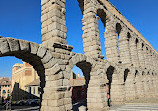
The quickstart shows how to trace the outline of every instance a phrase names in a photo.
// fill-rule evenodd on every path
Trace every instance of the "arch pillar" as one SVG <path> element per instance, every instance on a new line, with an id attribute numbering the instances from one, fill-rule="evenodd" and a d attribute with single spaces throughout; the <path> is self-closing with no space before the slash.
<path id="1" fill-rule="evenodd" d="M 149 82 L 150 92 L 149 90 L 150 96 L 150 97 L 154 97 L 154 93 L 155 91 L 154 86 L 153 75 L 151 71 L 150 70 L 150 75 L 148 75 Z"/>
<path id="2" fill-rule="evenodd" d="M 149 90 L 149 82 L 147 72 L 145 71 L 144 86 L 145 97 L 148 98 L 150 97 L 149 92 L 150 88 Z"/>
<path id="3" fill-rule="evenodd" d="M 153 87 L 153 97 L 157 97 L 156 89 L 157 87 L 155 81 L 156 83 L 155 73 L 153 71 L 152 75 L 152 79 Z"/>
<path id="4" fill-rule="evenodd" d="M 83 44 L 85 55 L 90 56 L 96 58 L 102 58 L 100 59 L 104 58 L 101 54 L 101 46 L 100 39 L 99 35 L 98 22 L 99 17 L 95 16 L 97 15 L 97 9 L 94 9 L 94 4 L 90 2 L 86 1 L 84 3 L 83 20 L 82 18 L 83 29 L 82 27 L 83 33 L 82 37 L 83 39 Z"/>
<path id="5" fill-rule="evenodd" d="M 103 73 L 102 71 L 100 74 L 100 75 L 95 76 L 97 75 L 91 75 L 91 79 L 89 83 L 87 94 L 87 105 L 88 111 L 101 110 L 99 111 L 106 110 L 107 108 L 107 98 L 106 87 L 105 89 L 103 82 L 105 82 L 100 79 L 101 77 L 101 75 L 100 77 L 101 73 Z M 101 70 L 100 71 L 96 71 L 92 72 L 92 73 L 96 74 L 94 73 L 100 72 Z"/>
<path id="6" fill-rule="evenodd" d="M 140 98 L 144 97 L 144 93 L 142 92 L 144 92 L 144 88 L 143 85 L 144 87 L 143 83 L 142 74 L 141 76 L 140 70 L 136 70 L 138 71 L 136 74 L 135 79 L 136 93 L 136 98 Z"/>
<path id="7" fill-rule="evenodd" d="M 156 72 L 155 76 L 155 80 L 156 92 L 156 96 L 158 96 L 158 83 L 157 79 L 158 81 L 158 76 Z"/>
<path id="8" fill-rule="evenodd" d="M 145 59 L 143 51 L 142 42 L 139 40 L 140 41 L 137 46 L 138 52 L 138 56 L 140 64 L 141 67 L 145 67 Z"/>
<path id="9" fill-rule="evenodd" d="M 149 68 L 149 61 L 148 52 L 146 46 L 145 44 L 143 49 L 144 51 L 145 63 L 146 68 Z"/>
<path id="10" fill-rule="evenodd" d="M 105 81 L 106 83 L 107 78 L 105 78 L 104 73 L 104 69 L 103 71 L 102 67 L 98 69 L 98 66 L 101 66 L 101 64 L 97 63 L 96 64 L 94 67 L 93 66 L 90 74 L 90 80 L 88 85 L 87 96 L 87 105 L 88 111 L 92 111 L 97 110 L 102 111 L 107 110 L 107 95 L 105 85 Z"/>
<path id="11" fill-rule="evenodd" d="M 124 89 L 123 78 L 122 80 L 123 76 L 121 73 L 120 67 L 114 66 L 116 65 L 111 64 L 111 65 L 105 68 L 107 69 L 106 72 L 108 80 L 110 95 L 111 100 L 112 104 L 111 102 L 112 105 L 123 104 L 124 102 L 124 95 L 123 91 L 124 93 Z"/>
<path id="12" fill-rule="evenodd" d="M 153 70 L 156 71 L 156 66 L 155 68 L 156 64 L 155 52 L 154 51 L 152 55 L 153 63 Z"/>
<path id="13" fill-rule="evenodd" d="M 113 17 L 109 17 L 109 20 L 107 20 L 105 34 L 104 32 L 105 42 L 106 56 L 107 60 L 111 62 L 117 63 L 119 62 L 119 58 L 118 43 L 118 38 L 116 32 L 116 26 L 115 21 Z"/>
<path id="14" fill-rule="evenodd" d="M 134 67 L 139 67 L 139 62 L 137 50 L 136 39 L 136 38 L 132 36 L 130 39 L 129 44 L 130 42 L 130 47 L 131 57 L 132 65 L 133 63 Z"/>
<path id="15" fill-rule="evenodd" d="M 65 0 L 57 0 L 59 1 L 53 0 L 55 1 L 49 0 L 41 0 L 41 10 L 42 8 L 41 17 L 42 27 L 41 31 L 42 37 L 42 45 L 46 47 L 52 47 L 54 44 L 55 43 L 67 44 L 66 40 L 67 36 L 66 35 L 67 31 L 65 17 L 66 12 L 65 5 Z"/>
<path id="16" fill-rule="evenodd" d="M 130 37 L 129 32 L 128 34 L 126 30 L 124 27 L 120 33 L 119 42 L 120 57 L 120 62 L 121 60 L 122 64 L 129 65 L 127 66 L 131 65 L 131 57 L 129 47 L 129 41 Z"/>
<path id="17" fill-rule="evenodd" d="M 128 73 L 128 76 L 125 82 L 125 101 L 130 101 L 135 99 L 136 97 L 135 84 L 134 76 L 135 70 L 136 69 L 131 67 Z"/>
<path id="18" fill-rule="evenodd" d="M 152 55 L 153 57 L 152 53 L 152 49 L 150 47 L 149 50 L 149 56 L 150 60 L 149 58 L 150 62 L 149 60 L 150 68 L 152 71 L 153 69 L 153 59 Z"/>

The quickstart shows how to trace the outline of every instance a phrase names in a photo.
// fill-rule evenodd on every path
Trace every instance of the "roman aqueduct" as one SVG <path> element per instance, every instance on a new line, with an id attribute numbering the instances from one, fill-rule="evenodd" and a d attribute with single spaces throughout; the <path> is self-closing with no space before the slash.
<path id="1" fill-rule="evenodd" d="M 72 108 L 71 96 L 72 94 L 69 90 L 71 86 L 69 81 L 73 66 L 75 65 L 82 69 L 86 81 L 87 89 L 87 105 L 88 111 L 105 111 L 107 108 L 107 94 L 105 86 L 106 82 L 110 84 L 110 93 L 112 104 L 122 104 L 128 101 L 138 98 L 149 98 L 158 96 L 158 68 L 158 56 L 157 52 L 150 44 L 128 21 L 108 0 L 78 0 L 83 16 L 82 22 L 83 24 L 83 45 L 85 54 L 79 54 L 72 51 L 73 47 L 68 45 L 67 46 L 66 37 L 67 30 L 65 18 L 66 9 L 65 8 L 65 0 L 41 0 L 42 12 L 41 20 L 42 24 L 42 44 L 38 44 L 24 40 L 20 40 L 13 38 L 8 38 L 0 37 L 0 56 L 14 56 L 31 64 L 37 72 L 40 77 L 41 83 L 41 111 L 70 111 Z M 105 40 L 106 56 L 106 60 L 102 59 L 105 57 L 101 54 L 101 49 L 98 25 L 98 20 L 100 17 L 106 29 L 104 34 Z"/>

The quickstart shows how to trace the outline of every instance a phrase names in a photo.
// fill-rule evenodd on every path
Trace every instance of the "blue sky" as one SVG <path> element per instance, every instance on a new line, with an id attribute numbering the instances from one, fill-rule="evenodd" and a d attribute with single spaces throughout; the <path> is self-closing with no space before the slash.
<path id="1" fill-rule="evenodd" d="M 32 41 L 38 43 L 42 43 L 41 38 L 41 25 L 40 21 L 41 11 L 40 0 L 0 0 L 0 35 L 4 36 L 5 37 L 10 37 Z M 158 12 L 157 14 L 158 6 L 158 0 L 110 0 L 117 8 L 143 35 L 151 44 L 158 52 L 158 40 L 157 33 L 158 27 L 157 29 L 158 24 L 157 19 L 158 21 Z M 74 48 L 73 52 L 81 53 L 85 53 L 83 52 L 82 37 L 82 24 L 81 20 L 83 17 L 79 7 L 78 4 L 77 0 L 67 0 L 66 5 L 67 12 L 66 13 L 66 20 L 68 31 L 67 36 L 67 40 L 68 44 L 73 46 Z M 14 64 L 22 61 L 12 57 L 1 57 L 0 60 L 0 76 L 5 77 L 3 76 L 9 77 L 7 76 L 11 76 L 11 69 Z M 100 20 L 99 22 L 100 36 L 101 40 L 102 50 L 103 55 L 105 55 L 104 40 L 103 34 L 102 34 L 105 30 Z"/>

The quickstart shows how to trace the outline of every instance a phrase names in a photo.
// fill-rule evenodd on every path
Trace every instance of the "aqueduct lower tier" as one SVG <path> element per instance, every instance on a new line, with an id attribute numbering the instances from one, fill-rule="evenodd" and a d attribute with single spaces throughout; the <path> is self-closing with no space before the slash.
<path id="1" fill-rule="evenodd" d="M 41 83 L 41 111 L 70 111 L 72 108 L 71 95 L 73 94 L 69 91 L 70 87 L 70 77 L 72 73 L 72 69 L 75 65 L 82 69 L 86 80 L 87 90 L 87 107 L 89 111 L 105 111 L 107 108 L 107 92 L 104 84 L 109 84 L 110 88 L 110 93 L 112 104 L 122 104 L 128 101 L 138 98 L 149 98 L 158 96 L 158 68 L 158 57 L 157 52 L 150 44 L 121 14 L 108 0 L 78 0 L 83 16 L 82 23 L 83 21 L 83 45 L 85 54 L 79 54 L 72 52 L 73 47 L 66 44 L 66 33 L 67 31 L 65 19 L 65 0 L 41 0 L 42 12 L 41 23 L 42 21 L 42 44 L 40 45 L 35 43 L 17 39 L 0 37 L 0 56 L 14 56 L 22 60 L 31 64 L 35 69 L 40 77 Z M 103 56 L 101 54 L 100 40 L 99 36 L 98 21 L 99 17 L 100 17 L 105 27 L 105 44 L 107 60 L 103 60 Z"/>

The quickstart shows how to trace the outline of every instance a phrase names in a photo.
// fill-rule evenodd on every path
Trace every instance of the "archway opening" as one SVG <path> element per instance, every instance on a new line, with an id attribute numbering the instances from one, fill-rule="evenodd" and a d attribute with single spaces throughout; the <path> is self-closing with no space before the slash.
<path id="1" fill-rule="evenodd" d="M 106 35 L 104 35 L 106 28 L 105 30 L 106 26 L 105 28 L 106 24 L 106 14 L 103 9 L 99 9 L 97 10 L 98 24 L 98 30 L 99 28 L 98 32 L 99 30 L 99 35 L 98 36 L 100 37 L 101 49 L 102 55 L 104 55 L 104 59 L 106 59 L 106 55 L 105 44 L 105 37 L 104 36 Z"/>
<path id="2" fill-rule="evenodd" d="M 126 82 L 128 75 L 129 71 L 130 73 L 129 69 L 125 69 L 124 74 L 124 84 Z"/>
<path id="3" fill-rule="evenodd" d="M 142 51 L 144 48 L 144 43 L 142 43 Z"/>
<path id="4" fill-rule="evenodd" d="M 3 77 L 0 81 L 4 82 L 7 85 L 4 85 L 7 91 L 3 91 L 5 92 L 1 94 L 6 96 L 8 96 L 3 99 L 1 97 L 0 101 L 2 102 L 2 101 L 9 104 L 12 102 L 12 104 L 14 109 L 14 105 L 13 104 L 20 105 L 21 105 L 20 109 L 24 109 L 27 107 L 23 107 L 27 105 L 31 107 L 33 107 L 30 105 L 38 106 L 40 106 L 36 108 L 38 109 L 41 107 L 42 97 L 43 93 L 44 93 L 43 89 L 45 86 L 45 71 L 41 61 L 40 57 L 36 56 L 35 55 L 28 52 L 22 51 L 15 51 L 13 52 L 9 52 L 4 55 L 0 55 L 1 56 L 0 59 L 3 64 L 4 67 L 7 67 L 7 69 L 2 67 L 4 72 L 3 72 L 4 74 L 6 70 L 6 74 L 8 74 L 8 76 L 3 75 Z M 10 78 L 10 79 L 7 78 L 11 77 Z M 10 108 L 12 107 L 7 107 Z M 5 98 L 5 102 L 4 100 Z"/>
<path id="5" fill-rule="evenodd" d="M 139 41 L 136 37 L 135 44 L 136 42 L 136 48 L 137 46 Z"/>
<path id="6" fill-rule="evenodd" d="M 145 74 L 144 70 L 142 73 L 142 76 L 146 75 Z"/>
<path id="7" fill-rule="evenodd" d="M 128 31 L 127 36 L 127 40 L 129 41 L 131 37 L 131 35 Z"/>
<path id="8" fill-rule="evenodd" d="M 138 70 L 136 70 L 135 73 L 135 79 L 138 75 Z"/>
<path id="9" fill-rule="evenodd" d="M 122 29 L 122 27 L 119 22 L 118 24 L 117 22 L 116 27 L 116 33 L 118 41 L 117 45 L 119 56 L 120 58 L 120 54 L 119 43 L 119 39 L 120 33 Z"/>
<path id="10" fill-rule="evenodd" d="M 78 62 L 74 67 L 71 75 L 73 75 L 70 77 L 74 77 L 70 79 L 70 83 L 71 87 L 70 91 L 72 92 L 72 100 L 73 110 L 77 111 L 77 109 L 78 111 L 80 106 L 84 106 L 87 107 L 87 93 L 88 85 L 90 80 L 91 64 L 87 62 L 83 61 L 82 62 Z"/>
<path id="11" fill-rule="evenodd" d="M 150 75 L 150 72 L 148 72 L 147 75 Z"/>
<path id="12" fill-rule="evenodd" d="M 106 83 L 107 95 L 107 104 L 110 108 L 111 104 L 111 87 L 113 76 L 115 69 L 113 66 L 109 66 L 106 72 L 107 78 L 108 79 L 108 83 Z"/>
<path id="13" fill-rule="evenodd" d="M 66 16 L 65 14 L 67 33 L 67 43 L 72 46 L 73 46 L 73 52 L 80 53 L 84 54 L 83 45 L 83 41 L 82 37 L 83 33 L 82 28 L 83 26 L 82 21 L 83 17 L 82 13 L 83 9 L 81 8 L 83 8 L 83 4 L 82 4 L 83 2 L 79 0 L 78 1 L 76 0 L 66 0 Z"/>

